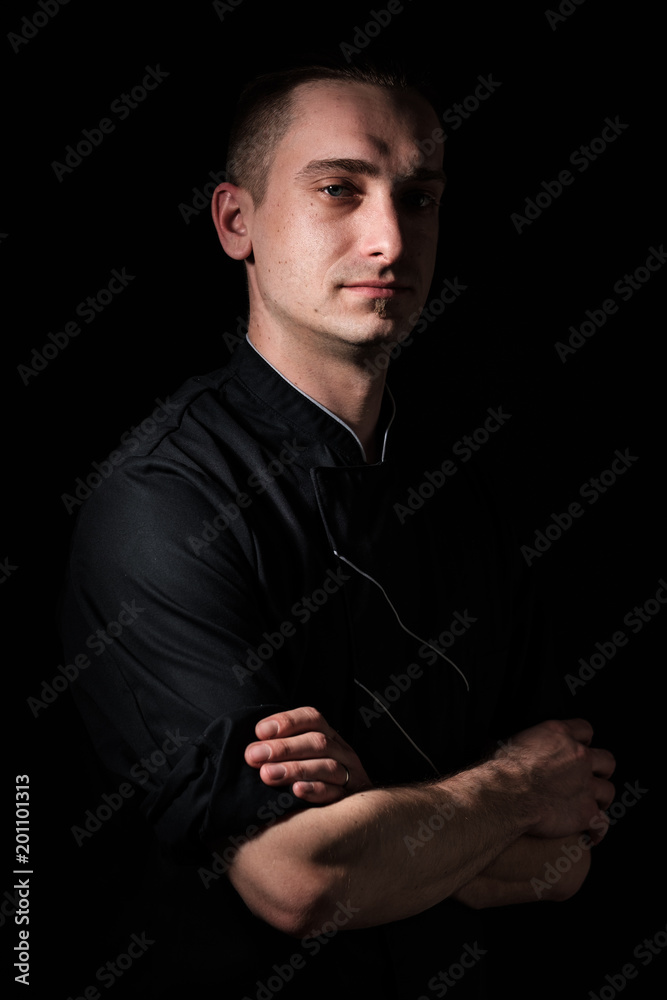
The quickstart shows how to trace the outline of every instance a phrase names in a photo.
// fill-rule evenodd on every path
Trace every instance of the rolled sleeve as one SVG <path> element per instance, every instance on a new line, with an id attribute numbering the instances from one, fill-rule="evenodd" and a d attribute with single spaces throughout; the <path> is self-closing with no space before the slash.
<path id="1" fill-rule="evenodd" d="M 72 692 L 106 769 L 142 788 L 141 809 L 161 840 L 185 860 L 199 859 L 207 846 L 265 825 L 280 812 L 307 805 L 289 792 L 267 787 L 244 759 L 244 748 L 255 739 L 254 728 L 260 718 L 288 707 L 295 667 L 285 649 L 277 651 L 256 672 L 245 667 L 249 653 L 261 646 L 263 632 L 270 625 L 251 529 L 241 517 L 232 529 L 207 531 L 221 504 L 230 503 L 230 494 L 196 470 L 155 458 L 126 463 L 82 509 L 72 549 L 62 617 L 63 641 L 68 658 L 84 653 L 91 662 L 72 685 Z"/>

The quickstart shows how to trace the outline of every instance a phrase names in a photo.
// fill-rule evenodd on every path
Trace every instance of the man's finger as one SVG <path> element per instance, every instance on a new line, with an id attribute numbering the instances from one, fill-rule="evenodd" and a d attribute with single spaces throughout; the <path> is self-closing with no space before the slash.
<path id="1" fill-rule="evenodd" d="M 345 792 L 342 786 L 320 782 L 298 781 L 293 784 L 292 789 L 296 796 L 310 802 L 320 804 L 327 804 L 338 801 L 345 796 Z"/>
<path id="2" fill-rule="evenodd" d="M 316 730 L 330 736 L 335 735 L 335 731 L 331 728 L 318 710 L 311 706 L 306 706 L 295 709 L 277 713 L 260 720 L 255 727 L 255 733 L 259 740 L 269 740 L 278 736 L 283 737 L 294 736 Z"/>
<path id="3" fill-rule="evenodd" d="M 260 769 L 260 777 L 265 784 L 284 786 L 298 781 L 317 782 L 343 787 L 346 782 L 348 771 L 347 767 L 332 759 L 301 760 L 277 764 L 264 764 Z"/>
<path id="4" fill-rule="evenodd" d="M 596 816 L 591 819 L 591 826 L 587 832 L 591 839 L 593 845 L 599 844 L 607 833 L 609 829 L 610 823 L 609 818 L 604 811 L 600 811 Z"/>
<path id="5" fill-rule="evenodd" d="M 256 765 L 271 761 L 308 760 L 314 758 L 332 757 L 332 742 L 329 737 L 318 731 L 314 731 L 303 735 L 282 739 L 265 740 L 260 742 L 251 743 L 245 750 L 245 757 L 247 762 Z M 336 756 L 340 754 L 339 749 Z"/>
<path id="6" fill-rule="evenodd" d="M 590 723 L 586 720 L 579 718 L 564 720 L 570 732 L 570 735 L 576 740 L 586 745 L 590 745 L 593 735 L 593 729 Z"/>
<path id="7" fill-rule="evenodd" d="M 610 778 L 614 772 L 616 767 L 616 761 L 613 755 L 609 751 L 602 749 L 593 748 L 591 751 L 591 763 L 593 774 L 601 778 Z"/>
<path id="8" fill-rule="evenodd" d="M 607 810 L 613 802 L 615 797 L 615 787 L 611 782 L 600 779 L 596 787 L 596 801 L 601 810 Z"/>

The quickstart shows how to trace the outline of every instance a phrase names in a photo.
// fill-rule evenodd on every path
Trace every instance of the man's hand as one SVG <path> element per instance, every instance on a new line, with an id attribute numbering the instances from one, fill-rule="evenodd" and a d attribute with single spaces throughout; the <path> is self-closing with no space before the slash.
<path id="1" fill-rule="evenodd" d="M 614 787 L 609 780 L 615 769 L 615 759 L 609 751 L 591 747 L 592 727 L 582 718 L 560 721 L 548 721 L 516 734 L 494 755 L 498 762 L 516 773 L 520 785 L 528 776 L 530 792 L 540 818 L 527 829 L 527 833 L 537 837 L 558 838 L 586 830 L 594 844 L 599 843 L 608 828 L 608 819 L 604 813 L 614 799 Z"/>
<path id="2" fill-rule="evenodd" d="M 301 707 L 287 712 L 277 713 L 261 720 L 254 729 L 259 742 L 250 743 L 245 752 L 245 762 L 258 769 L 262 781 L 273 788 L 292 784 L 295 796 L 316 804 L 328 804 L 339 800 L 349 793 L 371 788 L 372 784 L 355 752 L 326 721 L 317 709 L 310 707 Z"/>

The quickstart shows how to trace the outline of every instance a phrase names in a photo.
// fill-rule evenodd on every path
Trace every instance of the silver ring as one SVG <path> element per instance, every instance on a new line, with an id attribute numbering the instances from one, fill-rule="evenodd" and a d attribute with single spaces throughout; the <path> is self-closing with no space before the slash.
<path id="1" fill-rule="evenodd" d="M 350 774 L 349 771 L 345 765 L 341 765 L 345 768 L 346 772 L 346 779 L 342 786 L 344 788 L 346 787 L 348 783 L 350 778 Z"/>

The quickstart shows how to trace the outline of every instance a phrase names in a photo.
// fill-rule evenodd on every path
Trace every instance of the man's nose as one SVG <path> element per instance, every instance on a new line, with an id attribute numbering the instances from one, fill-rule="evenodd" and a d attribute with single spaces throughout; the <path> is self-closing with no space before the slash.
<path id="1" fill-rule="evenodd" d="M 393 199 L 388 197 L 382 197 L 368 202 L 364 216 L 360 221 L 362 225 L 361 248 L 364 255 L 382 257 L 388 263 L 394 263 L 403 255 L 405 248 L 405 235 L 398 208 Z"/>

